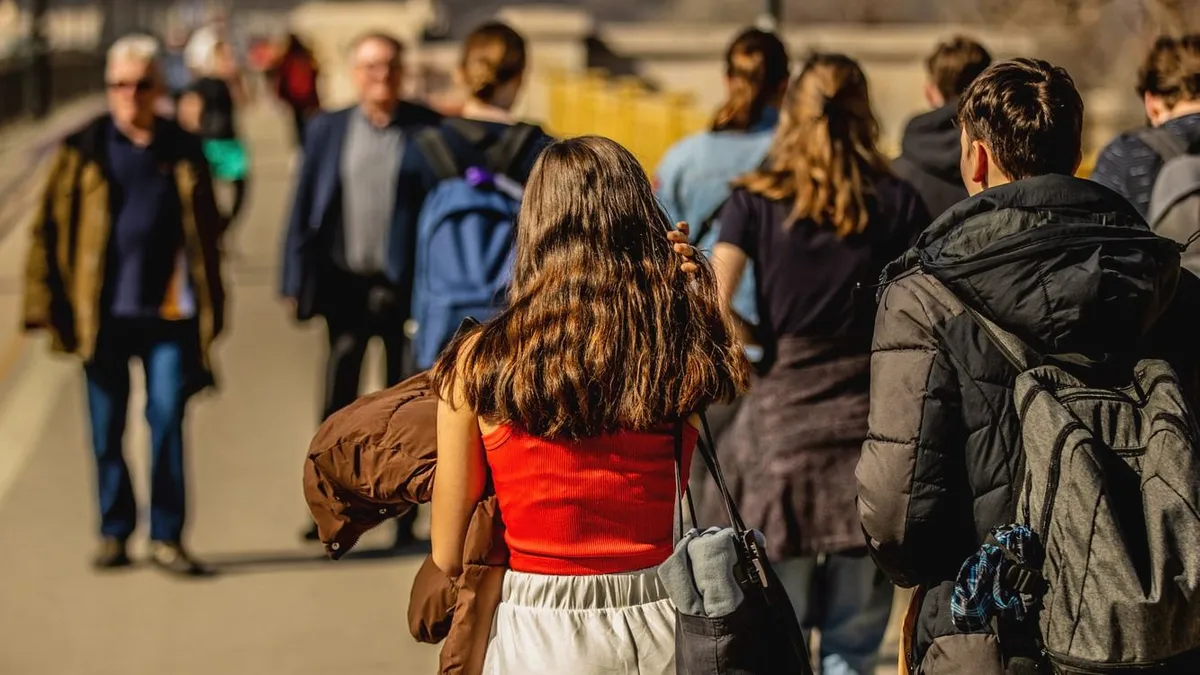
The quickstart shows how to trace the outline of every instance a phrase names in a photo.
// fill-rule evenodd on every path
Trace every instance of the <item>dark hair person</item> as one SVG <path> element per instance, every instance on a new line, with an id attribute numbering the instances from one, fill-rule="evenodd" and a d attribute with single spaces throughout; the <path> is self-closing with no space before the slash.
<path id="1" fill-rule="evenodd" d="M 1073 175 L 1081 160 L 1084 105 L 1071 77 L 1065 69 L 1032 59 L 1018 59 L 994 65 L 973 83 L 959 103 L 959 120 L 963 135 L 963 170 L 969 193 L 973 194 L 994 184 L 1050 174 Z"/>
<path id="2" fill-rule="evenodd" d="M 750 29 L 741 33 L 730 45 L 725 55 L 727 98 L 714 117 L 711 127 L 713 131 L 746 131 L 760 121 L 768 108 L 777 104 L 787 83 L 789 72 L 789 58 L 785 47 L 776 35 L 756 29 Z"/>
<path id="3" fill-rule="evenodd" d="M 821 656 L 824 672 L 871 673 L 890 613 L 892 591 L 867 557 L 855 507 L 854 473 L 867 432 L 868 388 L 873 310 L 872 295 L 855 289 L 872 285 L 886 263 L 904 251 L 913 233 L 928 225 L 928 215 L 916 191 L 892 175 L 877 145 L 879 127 L 871 107 L 866 77 L 856 62 L 840 54 L 816 54 L 808 58 L 784 100 L 780 125 L 763 167 L 743 178 L 719 216 L 722 227 L 713 262 L 723 303 L 728 304 L 748 262 L 754 265 L 761 306 L 760 338 L 767 352 L 758 377 L 719 445 L 746 525 L 763 530 L 775 566 L 802 622 L 813 606 L 820 606 Z M 706 499 L 703 517 L 721 518 L 713 499 Z"/>
<path id="4" fill-rule="evenodd" d="M 1194 148 L 1200 145 L 1200 34 L 1193 33 L 1179 37 L 1164 36 L 1157 39 L 1147 54 L 1138 74 L 1136 91 L 1144 106 L 1148 125 L 1160 139 L 1159 144 L 1176 144 Z M 1151 131 L 1143 127 L 1125 132 L 1112 141 L 1098 156 L 1092 175 L 1093 180 L 1116 191 L 1135 205 L 1144 217 L 1148 216 L 1153 187 L 1165 162 L 1161 154 L 1147 143 L 1146 136 Z"/>
<path id="5" fill-rule="evenodd" d="M 554 143 L 542 153 L 527 184 L 522 209 L 509 308 L 488 323 L 455 339 L 433 371 L 433 380 L 443 398 L 438 414 L 438 478 L 434 488 L 431 538 L 435 563 L 450 576 L 460 572 L 468 517 L 490 479 L 503 512 L 510 559 L 484 668 L 485 672 L 604 674 L 674 673 L 674 610 L 655 571 L 671 552 L 676 438 L 682 435 L 685 470 L 697 437 L 694 415 L 716 401 L 728 401 L 746 386 L 748 365 L 719 308 L 713 275 L 702 259 L 694 276 L 684 273 L 666 235 L 670 228 L 635 157 L 610 139 L 583 137 Z"/>
<path id="6" fill-rule="evenodd" d="M 924 87 L 925 99 L 932 110 L 916 116 L 907 123 L 901 142 L 902 154 L 891 165 L 896 175 L 913 185 L 921 196 L 928 211 L 935 217 L 968 196 L 959 170 L 960 148 L 960 130 L 957 124 L 957 100 L 974 79 L 991 64 L 991 56 L 981 44 L 968 38 L 959 36 L 940 43 L 926 61 L 927 77 Z"/>
<path id="7" fill-rule="evenodd" d="M 463 111 L 463 117 L 512 123 L 511 111 L 524 82 L 527 54 L 524 38 L 508 25 L 498 22 L 488 22 L 471 31 L 465 40 L 459 70 L 459 77 L 467 92 L 468 98 Z"/>
<path id="8" fill-rule="evenodd" d="M 707 251 L 715 244 L 720 228 L 715 216 L 730 194 L 732 180 L 759 166 L 766 154 L 779 118 L 779 106 L 787 86 L 790 70 L 790 59 L 786 47 L 777 35 L 752 28 L 741 31 L 728 46 L 725 61 L 726 100 L 715 115 L 710 130 L 687 137 L 668 150 L 656 170 L 655 185 L 658 198 L 673 219 L 692 223 L 696 244 Z M 733 306 L 744 341 L 753 339 L 751 327 L 759 321 L 753 274 L 748 271 L 734 299 Z"/>
<path id="9" fill-rule="evenodd" d="M 972 197 L 948 209 L 923 233 L 915 248 L 888 266 L 882 276 L 874 336 L 870 430 L 857 471 L 860 520 L 877 567 L 900 586 L 918 586 L 903 639 L 911 671 L 1005 675 L 1016 658 L 1028 659 L 1028 672 L 1053 672 L 1045 650 L 1006 620 L 992 623 L 990 610 L 975 618 L 950 608 L 949 596 L 969 591 L 977 576 L 966 574 L 985 534 L 1012 522 L 1024 481 L 1021 413 L 1013 401 L 1019 371 L 978 318 L 988 320 L 1054 362 L 1059 354 L 1106 364 L 1091 382 L 1116 382 L 1127 359 L 1166 359 L 1181 382 L 1196 383 L 1200 279 L 1179 269 L 1179 249 L 1167 239 L 1149 240 L 1145 223 L 1127 198 L 1075 175 L 1082 139 L 1083 103 L 1068 71 L 1041 60 L 1021 59 L 994 64 L 972 83 L 960 100 L 963 179 Z M 1134 634 L 1146 627 L 1145 613 L 1132 616 L 1104 607 L 1106 629 Z M 1104 574 L 1127 579 L 1152 571 L 1106 564 Z M 1195 617 L 1174 616 L 1176 635 L 1197 635 Z M 1084 630 L 1078 636 L 1092 644 L 1109 642 L 1104 636 Z M 1187 387 L 1181 404 L 1195 411 L 1195 388 Z M 1144 609 L 1155 602 L 1134 594 L 1128 602 Z M 1146 597 L 1160 598 L 1160 584 L 1149 584 Z"/>

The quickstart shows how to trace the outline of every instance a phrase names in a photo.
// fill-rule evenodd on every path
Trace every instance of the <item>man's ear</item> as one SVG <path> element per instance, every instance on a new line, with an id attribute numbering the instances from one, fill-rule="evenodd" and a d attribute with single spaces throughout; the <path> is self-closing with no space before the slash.
<path id="1" fill-rule="evenodd" d="M 971 175 L 971 181 L 986 189 L 989 183 L 989 173 L 991 169 L 992 161 L 989 150 L 986 145 L 979 141 L 971 141 L 971 150 L 969 156 Z"/>
<path id="2" fill-rule="evenodd" d="M 1159 126 L 1168 120 L 1170 113 L 1170 109 L 1163 98 L 1148 92 L 1143 95 L 1143 101 L 1147 118 L 1152 126 L 1156 127 Z"/>
<path id="3" fill-rule="evenodd" d="M 938 109 L 944 106 L 946 102 L 944 97 L 933 83 L 927 79 L 924 84 L 923 91 L 925 99 L 930 108 L 934 109 Z"/>

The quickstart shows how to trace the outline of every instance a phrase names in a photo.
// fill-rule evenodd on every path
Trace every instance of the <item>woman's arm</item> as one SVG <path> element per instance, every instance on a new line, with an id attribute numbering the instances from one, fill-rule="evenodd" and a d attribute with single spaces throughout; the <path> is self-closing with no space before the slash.
<path id="1" fill-rule="evenodd" d="M 712 264 L 718 287 L 718 292 L 722 310 L 730 313 L 730 305 L 746 268 L 748 256 L 742 249 L 732 244 L 724 243 L 718 243 L 714 246 Z"/>
<path id="2" fill-rule="evenodd" d="M 443 392 L 437 415 L 438 460 L 432 500 L 431 531 L 432 556 L 435 564 L 446 574 L 453 577 L 461 573 L 465 540 L 470 519 L 485 489 L 487 472 L 486 462 L 478 420 L 473 410 L 463 402 L 460 380 L 456 378 L 453 392 Z M 459 353 L 465 352 L 469 345 L 464 344 Z"/>

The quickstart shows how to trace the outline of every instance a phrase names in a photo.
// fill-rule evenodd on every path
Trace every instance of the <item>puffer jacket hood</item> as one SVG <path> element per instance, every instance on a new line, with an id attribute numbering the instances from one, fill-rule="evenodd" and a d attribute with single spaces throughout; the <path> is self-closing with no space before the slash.
<path id="1" fill-rule="evenodd" d="M 1153 235 L 1134 207 L 1116 193 L 1093 182 L 1064 175 L 1048 175 L 1019 181 L 985 191 L 952 207 L 925 231 L 914 248 L 884 270 L 881 281 L 884 285 L 909 272 L 922 271 L 936 278 L 963 302 L 1046 355 L 1081 355 L 1096 360 L 1131 351 L 1167 308 L 1175 292 L 1180 273 L 1180 247 L 1173 242 Z"/>
<path id="2" fill-rule="evenodd" d="M 961 185 L 960 167 L 961 131 L 956 124 L 957 112 L 957 105 L 952 104 L 914 117 L 907 125 L 902 140 L 902 155 L 923 171 L 944 181 Z"/>

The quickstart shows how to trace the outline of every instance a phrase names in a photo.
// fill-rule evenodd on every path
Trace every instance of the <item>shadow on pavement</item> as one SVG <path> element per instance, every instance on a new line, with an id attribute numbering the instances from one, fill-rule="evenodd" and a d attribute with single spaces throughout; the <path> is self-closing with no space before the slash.
<path id="1" fill-rule="evenodd" d="M 317 546 L 310 551 L 254 552 L 222 555 L 218 554 L 207 554 L 203 560 L 217 575 L 260 573 L 307 566 L 328 565 L 344 565 L 348 563 L 371 563 L 402 558 L 422 558 L 430 553 L 429 541 L 417 541 L 405 546 L 369 549 L 352 552 L 337 562 L 330 560 Z"/>

